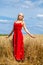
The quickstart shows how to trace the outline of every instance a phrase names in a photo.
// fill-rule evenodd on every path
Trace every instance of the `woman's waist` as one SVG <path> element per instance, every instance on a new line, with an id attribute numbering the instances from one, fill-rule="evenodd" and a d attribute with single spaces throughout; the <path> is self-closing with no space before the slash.
<path id="1" fill-rule="evenodd" d="M 22 29 L 17 29 L 19 30 L 14 30 L 14 32 L 18 32 L 16 33 L 21 32 L 22 34 Z"/>
<path id="2" fill-rule="evenodd" d="M 14 36 L 15 34 L 19 34 L 22 35 L 22 33 L 23 35 L 22 30 L 14 30 L 13 34 L 14 32 Z"/>
<path id="3" fill-rule="evenodd" d="M 14 31 L 21 31 L 23 29 L 14 29 Z"/>

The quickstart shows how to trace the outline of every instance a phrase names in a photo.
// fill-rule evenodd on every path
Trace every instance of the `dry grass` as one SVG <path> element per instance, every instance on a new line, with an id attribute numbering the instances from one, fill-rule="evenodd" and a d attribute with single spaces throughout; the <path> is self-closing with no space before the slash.
<path id="1" fill-rule="evenodd" d="M 0 36 L 0 65 L 43 65 L 43 35 L 34 35 L 37 37 L 34 39 L 32 38 L 27 35 L 24 35 L 24 47 L 25 51 L 24 49 L 25 57 L 25 61 L 23 62 L 17 62 L 13 56 L 13 50 L 12 39 L 12 35 L 10 38 L 6 39 L 6 36 Z"/>

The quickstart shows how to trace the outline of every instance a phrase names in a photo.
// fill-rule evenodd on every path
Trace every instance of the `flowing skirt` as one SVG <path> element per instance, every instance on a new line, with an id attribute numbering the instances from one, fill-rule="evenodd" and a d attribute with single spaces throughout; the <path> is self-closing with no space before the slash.
<path id="1" fill-rule="evenodd" d="M 14 50 L 13 54 L 16 60 L 19 60 L 24 59 L 24 46 L 23 39 L 23 35 L 21 31 L 15 31 L 13 35 L 13 50 Z"/>

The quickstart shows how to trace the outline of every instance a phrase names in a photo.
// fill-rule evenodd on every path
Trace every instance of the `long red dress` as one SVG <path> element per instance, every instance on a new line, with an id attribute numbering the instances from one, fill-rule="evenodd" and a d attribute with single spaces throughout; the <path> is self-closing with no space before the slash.
<path id="1" fill-rule="evenodd" d="M 21 32 L 23 24 L 14 22 L 14 26 L 13 29 L 14 27 L 13 31 L 14 29 L 13 40 L 13 46 L 14 50 L 13 54 L 16 60 L 19 60 L 24 59 L 24 48 L 23 37 L 22 30 Z"/>

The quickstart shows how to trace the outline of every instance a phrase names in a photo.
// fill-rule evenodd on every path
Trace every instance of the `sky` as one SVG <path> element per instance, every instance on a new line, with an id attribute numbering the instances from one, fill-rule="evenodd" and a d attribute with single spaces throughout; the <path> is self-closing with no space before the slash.
<path id="1" fill-rule="evenodd" d="M 22 12 L 24 15 L 24 19 L 27 29 L 31 32 L 29 33 L 36 34 L 43 34 L 43 0 L 0 0 L 0 34 L 9 34 L 11 31 L 12 30 L 14 21 L 16 20 L 19 13 Z M 22 31 L 25 35 L 26 31 L 25 33 L 24 28 Z"/>

